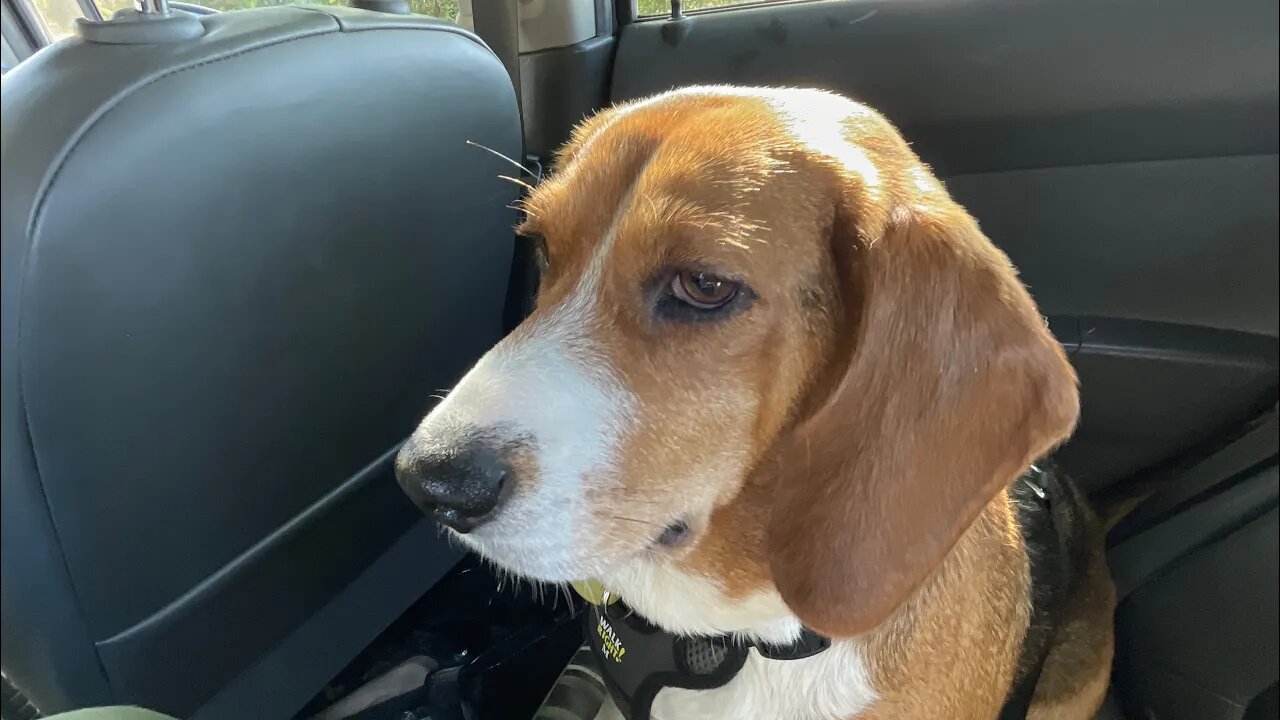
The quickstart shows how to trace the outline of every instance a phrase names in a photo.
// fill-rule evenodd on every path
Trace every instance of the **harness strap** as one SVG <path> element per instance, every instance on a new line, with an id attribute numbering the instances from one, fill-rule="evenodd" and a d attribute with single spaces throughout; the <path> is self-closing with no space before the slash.
<path id="1" fill-rule="evenodd" d="M 1056 486 L 1058 481 L 1051 472 L 1047 472 L 1033 465 L 1028 473 L 1023 475 L 1019 482 L 1025 483 L 1044 506 L 1049 529 L 1054 536 L 1056 581 L 1065 589 L 1070 573 L 1069 549 L 1063 546 L 1064 538 L 1058 527 L 1053 497 L 1062 491 Z M 1026 720 L 1040 678 L 1049 655 L 1054 645 L 1057 623 L 1043 641 L 1030 670 L 1011 691 L 999 716 L 999 720 Z M 1062 591 L 1053 594 L 1048 607 L 1044 608 L 1048 615 L 1056 620 L 1058 615 L 1056 611 L 1061 602 Z"/>
<path id="2" fill-rule="evenodd" d="M 660 630 L 619 601 L 608 605 L 592 604 L 584 616 L 587 641 L 600 668 L 603 681 L 623 716 L 629 720 L 649 720 L 652 704 L 658 692 L 665 688 L 704 690 L 721 687 L 733 679 L 747 662 L 752 646 L 763 657 L 773 660 L 796 660 L 815 656 L 830 647 L 830 640 L 806 629 L 795 642 L 784 645 L 753 643 L 728 635 L 706 637 L 674 635 Z"/>
<path id="3" fill-rule="evenodd" d="M 1034 668 L 1013 691 L 1006 701 L 999 716 L 999 720 L 1026 720 L 1028 715 L 1035 690 L 1052 646 L 1050 641 L 1039 655 Z"/>
<path id="4" fill-rule="evenodd" d="M 804 627 L 799 638 L 788 645 L 773 645 L 762 643 L 753 643 L 759 654 L 766 659 L 779 660 L 797 660 L 807 658 L 818 654 L 830 648 L 831 640 Z"/>

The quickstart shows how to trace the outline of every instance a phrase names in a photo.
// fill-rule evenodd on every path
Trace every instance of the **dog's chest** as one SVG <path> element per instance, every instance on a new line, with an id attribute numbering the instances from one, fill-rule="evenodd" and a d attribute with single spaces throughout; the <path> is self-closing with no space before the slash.
<path id="1" fill-rule="evenodd" d="M 801 660 L 767 660 L 753 652 L 740 673 L 726 685 L 712 690 L 665 689 L 656 696 L 652 714 L 655 719 L 786 718 L 793 720 L 844 720 L 855 718 L 877 698 L 856 642 L 840 642 L 818 656 Z"/>
<path id="2" fill-rule="evenodd" d="M 754 653 L 738 675 L 726 685 L 710 690 L 662 689 L 653 702 L 651 717 L 655 720 L 807 720 L 852 720 L 868 709 L 877 698 L 857 647 L 847 642 L 838 644 L 819 656 L 803 660 L 785 661 L 763 659 Z M 611 700 L 607 701 L 595 720 L 626 720 Z"/>
<path id="3" fill-rule="evenodd" d="M 654 720 L 780 720 L 852 720 L 869 708 L 877 698 L 861 642 L 840 639 L 825 651 L 805 659 L 777 660 L 764 658 L 752 649 L 743 668 L 727 683 L 715 689 L 693 690 L 671 687 L 660 690 L 653 701 L 651 716 Z M 662 565 L 639 563 L 606 582 L 645 617 L 664 626 L 668 631 L 691 634 L 712 634 L 737 631 L 774 643 L 786 643 L 796 638 L 802 626 L 774 593 L 736 601 L 723 596 L 712 582 Z M 621 720 L 621 713 L 609 702 L 597 719 Z"/>

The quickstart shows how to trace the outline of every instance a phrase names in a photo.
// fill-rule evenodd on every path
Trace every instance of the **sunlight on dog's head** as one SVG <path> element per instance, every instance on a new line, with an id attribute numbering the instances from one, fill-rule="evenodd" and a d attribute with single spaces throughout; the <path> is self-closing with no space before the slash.
<path id="1" fill-rule="evenodd" d="M 665 103 L 612 110 L 587 122 L 563 152 L 558 171 L 529 197 L 523 234 L 543 247 L 547 264 L 535 313 L 485 358 L 423 423 L 412 446 L 422 454 L 465 437 L 523 450 L 528 458 L 511 469 L 509 495 L 492 519 L 463 536 L 465 541 L 514 571 L 557 582 L 595 574 L 640 553 L 682 554 L 697 542 L 714 508 L 730 499 L 785 421 L 831 340 L 834 278 L 825 238 L 833 218 L 831 190 L 798 169 L 779 120 L 757 99 L 687 96 L 678 108 Z"/>
<path id="2" fill-rule="evenodd" d="M 814 607 L 833 592 L 820 580 L 785 565 L 830 563 L 843 548 L 868 548 L 859 576 L 899 575 L 900 551 L 910 556 L 909 579 L 885 581 L 884 608 L 914 588 L 985 502 L 1027 462 L 1066 435 L 1075 419 L 1074 378 L 1004 258 L 982 236 L 885 120 L 852 101 L 816 91 L 690 89 L 611 109 L 583 123 L 562 152 L 554 175 L 530 194 L 522 234 L 545 249 L 546 268 L 536 309 L 522 325 L 485 356 L 420 426 L 397 460 L 404 489 L 476 550 L 507 569 L 542 581 L 564 581 L 614 573 L 634 563 L 665 564 L 712 580 L 729 598 L 775 589 L 805 620 L 846 632 Z M 906 550 L 857 528 L 867 513 L 895 513 L 912 500 L 918 452 L 959 453 L 976 470 L 930 499 L 939 517 L 885 521 Z M 989 410 L 1014 415 L 993 421 L 991 442 L 957 426 L 957 413 Z"/>

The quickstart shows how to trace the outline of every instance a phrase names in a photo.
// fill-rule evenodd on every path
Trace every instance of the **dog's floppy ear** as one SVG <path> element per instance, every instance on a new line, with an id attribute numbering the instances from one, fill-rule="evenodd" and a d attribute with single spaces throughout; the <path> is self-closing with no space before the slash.
<path id="1" fill-rule="evenodd" d="M 775 496 L 768 536 L 769 565 L 784 600 L 806 625 L 829 636 L 849 638 L 882 623 L 925 581 L 987 504 L 1032 462 L 1071 434 L 1079 408 L 1075 374 L 1005 255 L 986 239 L 968 215 L 938 188 L 935 198 L 881 215 L 880 228 L 857 228 L 869 215 L 848 198 L 837 212 L 831 248 L 842 279 L 843 352 L 833 363 L 831 393 L 777 445 Z"/>

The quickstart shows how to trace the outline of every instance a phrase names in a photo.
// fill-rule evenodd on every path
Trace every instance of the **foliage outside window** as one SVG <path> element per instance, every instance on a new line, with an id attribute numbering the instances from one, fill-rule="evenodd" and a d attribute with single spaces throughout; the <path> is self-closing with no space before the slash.
<path id="1" fill-rule="evenodd" d="M 788 0 L 684 0 L 682 7 L 684 12 L 725 7 L 750 3 L 773 2 L 782 2 Z M 638 17 L 655 16 L 670 16 L 671 4 L 670 0 L 635 0 Z"/>

